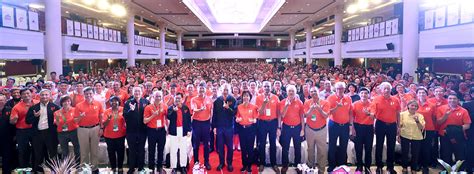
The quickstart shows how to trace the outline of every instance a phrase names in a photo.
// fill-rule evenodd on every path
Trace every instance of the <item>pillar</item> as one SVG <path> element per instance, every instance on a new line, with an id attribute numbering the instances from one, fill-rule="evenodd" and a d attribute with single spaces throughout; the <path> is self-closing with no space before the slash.
<path id="1" fill-rule="evenodd" d="M 415 74 L 418 64 L 419 41 L 418 26 L 419 2 L 419 0 L 412 0 L 408 1 L 403 1 L 403 23 L 402 46 L 402 70 L 403 74 L 407 73 L 416 78 Z"/>
<path id="2" fill-rule="evenodd" d="M 128 49 L 127 56 L 127 67 L 131 67 L 135 66 L 136 54 L 134 39 L 135 34 L 134 31 L 134 15 L 130 14 L 128 18 L 126 31 L 128 43 L 127 48 Z"/>
<path id="3" fill-rule="evenodd" d="M 177 31 L 177 38 L 178 54 L 178 63 L 182 63 L 183 55 L 182 39 L 183 32 L 181 31 Z"/>
<path id="4" fill-rule="evenodd" d="M 335 42 L 333 51 L 334 59 L 334 65 L 337 66 L 341 66 L 343 61 L 342 60 L 342 55 L 341 57 L 342 51 L 342 45 L 341 41 L 343 30 L 343 12 L 342 7 L 336 7 L 335 21 L 335 25 L 334 29 L 335 33 L 334 32 L 335 38 Z"/>
<path id="5" fill-rule="evenodd" d="M 166 32 L 165 23 L 160 23 L 159 26 L 160 31 L 160 35 L 159 39 L 160 39 L 161 52 L 160 57 L 160 61 L 161 65 L 164 65 L 165 63 L 165 58 L 166 60 L 165 56 L 166 52 L 165 45 L 165 36 Z"/>
<path id="6" fill-rule="evenodd" d="M 295 37 L 295 33 L 292 29 L 290 32 L 289 30 L 290 41 L 289 50 L 290 56 L 289 54 L 290 62 L 293 63 L 295 62 L 294 53 Z"/>
<path id="7" fill-rule="evenodd" d="M 61 31 L 61 0 L 49 0 L 45 2 L 45 27 L 46 31 L 45 36 L 45 56 L 47 73 L 48 75 L 52 72 L 56 72 L 58 75 L 63 74 L 62 60 L 63 52 L 62 46 Z"/>
<path id="8" fill-rule="evenodd" d="M 312 23 L 310 22 L 308 22 L 304 24 L 304 28 L 306 32 L 306 49 L 305 47 L 306 56 L 305 54 L 306 60 L 306 64 L 310 64 L 312 63 L 311 56 L 311 48 L 312 32 Z"/>

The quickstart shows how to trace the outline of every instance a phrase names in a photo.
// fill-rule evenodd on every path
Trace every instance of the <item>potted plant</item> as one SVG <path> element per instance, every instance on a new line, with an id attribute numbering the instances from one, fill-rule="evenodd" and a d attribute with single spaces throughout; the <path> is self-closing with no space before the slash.
<path id="1" fill-rule="evenodd" d="M 452 166 L 451 166 L 447 163 L 440 159 L 438 159 L 438 162 L 443 166 L 445 170 L 440 172 L 442 174 L 466 174 L 464 173 L 468 174 L 465 172 L 460 172 L 458 171 L 463 163 L 464 162 L 463 160 L 459 161 L 458 161 Z"/>

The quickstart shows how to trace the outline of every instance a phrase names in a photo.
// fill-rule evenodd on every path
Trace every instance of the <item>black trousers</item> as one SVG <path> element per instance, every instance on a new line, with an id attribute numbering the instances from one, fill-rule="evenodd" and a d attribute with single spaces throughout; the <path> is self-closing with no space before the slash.
<path id="1" fill-rule="evenodd" d="M 14 132 L 2 132 L 0 136 L 0 140 L 2 141 L 0 144 L 0 156 L 2 156 L 2 173 L 12 173 L 10 172 L 14 169 L 15 159 L 15 154 L 16 150 L 15 143 L 13 137 Z"/>
<path id="2" fill-rule="evenodd" d="M 411 170 L 418 170 L 418 166 L 420 150 L 422 142 L 422 140 L 412 140 L 401 137 L 401 141 L 402 157 L 402 166 L 403 168 L 407 168 L 409 165 L 411 168 Z M 409 152 L 411 152 L 411 160 L 408 158 Z"/>
<path id="3" fill-rule="evenodd" d="M 204 164 L 209 164 L 209 148 L 210 136 L 209 131 L 211 130 L 211 126 L 210 121 L 201 121 L 193 120 L 192 125 L 193 130 L 192 133 L 193 152 L 194 156 L 194 162 L 199 162 L 199 148 L 202 141 L 204 148 Z"/>
<path id="4" fill-rule="evenodd" d="M 440 136 L 441 138 L 441 145 L 442 151 L 441 158 L 447 163 L 454 166 L 454 162 L 452 157 L 454 153 L 456 162 L 457 161 L 466 159 L 466 141 L 464 140 L 453 142 L 447 137 L 445 136 Z M 460 171 L 464 169 L 465 164 L 461 164 Z M 468 154 L 471 155 L 473 154 Z"/>
<path id="5" fill-rule="evenodd" d="M 219 163 L 224 166 L 226 161 L 229 167 L 230 166 L 232 165 L 233 155 L 233 138 L 234 134 L 233 132 L 234 128 L 232 127 L 224 127 L 220 128 L 220 127 L 216 129 L 217 135 L 216 134 L 218 152 L 219 156 Z M 225 150 L 224 145 L 227 147 L 227 155 Z"/>
<path id="6" fill-rule="evenodd" d="M 115 168 L 122 169 L 123 167 L 124 156 L 125 150 L 125 137 L 121 137 L 119 138 L 105 138 L 106 143 L 107 145 L 107 149 L 109 161 L 110 164 L 112 169 L 117 169 Z"/>
<path id="7" fill-rule="evenodd" d="M 282 124 L 282 127 L 280 139 L 280 143 L 282 147 L 282 166 L 287 167 L 288 167 L 289 163 L 289 152 L 291 139 L 293 139 L 294 151 L 295 156 L 294 159 L 294 164 L 299 164 L 301 161 L 301 145 L 302 139 L 300 135 L 300 132 L 302 128 L 303 127 L 299 124 L 296 126 L 289 126 L 285 124 Z"/>
<path id="8" fill-rule="evenodd" d="M 34 133 L 32 128 L 27 128 L 29 129 L 17 129 L 16 131 L 16 135 L 18 146 L 18 159 L 19 163 L 18 167 L 20 168 L 24 168 L 31 167 L 31 155 L 33 140 Z"/>
<path id="9" fill-rule="evenodd" d="M 356 132 L 356 136 L 354 140 L 356 156 L 357 162 L 356 163 L 357 167 L 370 167 L 372 163 L 372 153 L 374 134 L 374 130 L 373 125 L 354 124 L 354 127 Z M 365 158 L 365 160 L 363 160 L 363 155 Z"/>
<path id="10" fill-rule="evenodd" d="M 155 167 L 155 165 L 158 169 L 162 169 L 163 159 L 164 148 L 166 141 L 166 132 L 165 128 L 156 129 L 152 128 L 147 128 L 148 148 L 148 168 L 149 168 L 153 170 Z M 157 157 L 157 161 L 155 161 L 156 150 L 156 148 L 158 152 Z"/>
<path id="11" fill-rule="evenodd" d="M 254 146 L 256 134 L 256 126 L 254 125 L 244 127 L 240 126 L 238 133 L 239 133 L 239 138 L 241 147 L 241 151 L 242 163 L 243 167 L 250 166 L 252 165 L 254 157 Z"/>
<path id="12" fill-rule="evenodd" d="M 43 171 L 42 167 L 40 165 L 46 160 L 48 160 L 56 157 L 57 155 L 58 142 L 56 130 L 53 130 L 53 128 L 49 128 L 51 129 L 41 130 L 36 132 L 33 137 L 33 144 L 34 160 L 34 164 L 33 171 Z"/>
<path id="13" fill-rule="evenodd" d="M 397 127 L 396 123 L 387 123 L 380 121 L 376 121 L 375 125 L 376 139 L 376 150 L 375 154 L 376 162 L 377 167 L 381 168 L 383 167 L 382 156 L 385 137 L 387 140 L 386 139 L 387 152 L 387 157 L 386 164 L 388 169 L 393 169 L 394 167 L 395 153 L 395 147 L 397 131 Z"/>
<path id="14" fill-rule="evenodd" d="M 133 173 L 134 169 L 143 170 L 144 166 L 145 150 L 146 134 L 144 133 L 127 133 L 126 137 L 129 149 L 128 162 L 129 167 L 130 169 L 128 173 Z"/>
<path id="15" fill-rule="evenodd" d="M 437 131 L 426 131 L 426 135 L 425 139 L 422 140 L 421 145 L 420 154 L 419 163 L 421 167 L 425 168 L 431 166 L 434 162 L 436 165 L 437 161 L 437 152 L 435 148 L 435 143 L 437 143 L 437 141 L 435 141 L 435 138 L 437 138 Z"/>
<path id="16" fill-rule="evenodd" d="M 270 149 L 270 162 L 271 166 L 275 166 L 276 164 L 276 141 L 277 139 L 276 134 L 278 126 L 278 119 L 274 119 L 269 121 L 263 120 L 258 120 L 257 125 L 258 126 L 257 131 L 257 138 L 258 152 L 260 163 L 260 165 L 265 165 L 266 161 L 266 148 L 267 136 L 268 134 Z"/>

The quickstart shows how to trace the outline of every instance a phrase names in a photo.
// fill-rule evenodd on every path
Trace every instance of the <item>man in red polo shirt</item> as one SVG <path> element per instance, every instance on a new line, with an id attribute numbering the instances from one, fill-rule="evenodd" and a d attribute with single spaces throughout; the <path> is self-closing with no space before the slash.
<path id="1" fill-rule="evenodd" d="M 350 96 L 345 96 L 344 93 L 346 86 L 344 82 L 337 82 L 335 85 L 336 92 L 328 97 L 327 100 L 330 106 L 328 128 L 329 141 L 328 146 L 328 163 L 329 163 L 327 171 L 332 172 L 337 164 L 336 158 L 337 148 L 337 141 L 339 138 L 339 147 L 342 152 L 340 152 L 345 159 L 340 159 L 344 165 L 347 160 L 347 148 L 349 137 L 350 130 L 354 130 L 352 125 L 353 121 L 352 110 L 352 101 Z"/>
<path id="2" fill-rule="evenodd" d="M 277 128 L 279 133 L 281 130 L 281 135 L 280 140 L 282 148 L 282 168 L 281 172 L 284 174 L 287 172 L 289 163 L 289 151 L 291 139 L 293 139 L 293 143 L 295 154 L 294 164 L 299 164 L 301 161 L 301 146 L 302 136 L 304 136 L 304 120 L 303 122 L 304 114 L 304 110 L 303 103 L 298 98 L 296 93 L 297 89 L 294 85 L 287 85 L 287 91 L 288 97 L 280 102 L 279 105 L 281 112 L 281 123 L 281 127 Z M 299 170 L 298 173 L 302 173 Z"/>
<path id="3" fill-rule="evenodd" d="M 353 105 L 354 127 L 356 134 L 354 142 L 355 144 L 356 157 L 357 161 L 356 164 L 357 166 L 356 171 L 364 172 L 362 171 L 370 172 L 370 167 L 372 163 L 372 151 L 374 135 L 374 122 L 375 118 L 368 114 L 371 103 L 369 99 L 370 91 L 366 88 L 361 88 L 359 91 L 359 95 L 362 100 L 356 101 Z M 363 155 L 366 158 L 363 161 Z"/>
<path id="4" fill-rule="evenodd" d="M 437 109 L 437 122 L 440 126 L 439 129 L 439 133 L 441 137 L 441 146 L 443 150 L 441 156 L 444 161 L 451 165 L 453 165 L 452 157 L 454 153 L 456 161 L 465 160 L 466 158 L 466 146 L 465 131 L 470 128 L 471 120 L 468 111 L 460 106 L 459 101 L 456 94 L 450 94 L 448 97 L 448 104 L 442 106 Z M 461 165 L 461 171 L 463 168 Z"/>
<path id="5" fill-rule="evenodd" d="M 202 141 L 204 148 L 204 164 L 207 170 L 211 169 L 209 162 L 209 146 L 210 136 L 209 131 L 211 131 L 211 125 L 210 121 L 212 114 L 212 109 L 213 103 L 210 99 L 205 96 L 206 88 L 205 83 L 201 83 L 198 88 L 198 96 L 194 97 L 191 101 L 192 120 L 192 128 L 194 159 L 195 162 L 199 162 L 199 148 Z"/>
<path id="6" fill-rule="evenodd" d="M 154 99 L 154 103 L 149 105 L 145 107 L 144 114 L 144 122 L 147 126 L 148 150 L 148 166 L 150 170 L 155 170 L 155 162 L 156 162 L 156 167 L 158 172 L 161 173 L 163 172 L 162 164 L 163 160 L 164 147 L 166 142 L 166 131 L 167 123 L 166 118 L 168 107 L 163 101 L 163 95 L 161 91 L 158 91 L 152 94 Z M 157 162 L 155 159 L 156 149 L 158 150 Z"/>

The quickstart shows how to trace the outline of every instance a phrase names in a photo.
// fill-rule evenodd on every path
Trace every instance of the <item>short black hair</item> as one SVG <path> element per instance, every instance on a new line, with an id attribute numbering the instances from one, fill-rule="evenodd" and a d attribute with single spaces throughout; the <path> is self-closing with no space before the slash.
<path id="1" fill-rule="evenodd" d="M 84 93 L 90 91 L 94 92 L 93 88 L 91 87 L 87 87 L 83 89 L 83 91 Z"/>
<path id="2" fill-rule="evenodd" d="M 71 100 L 71 97 L 69 95 L 65 95 L 61 97 L 59 102 L 61 107 L 62 107 L 63 103 L 67 101 L 67 100 Z"/>
<path id="3" fill-rule="evenodd" d="M 23 88 L 21 89 L 20 90 L 20 95 L 27 91 L 31 92 L 32 91 L 28 88 Z"/>
<path id="4" fill-rule="evenodd" d="M 183 93 L 179 92 L 174 96 L 179 96 L 183 97 Z"/>
<path id="5" fill-rule="evenodd" d="M 243 91 L 241 97 L 242 95 L 242 99 L 245 94 L 249 95 L 250 98 L 252 98 L 252 94 L 248 91 Z"/>
<path id="6" fill-rule="evenodd" d="M 365 87 L 362 87 L 359 89 L 359 93 L 363 91 L 367 91 L 370 95 L 370 90 L 369 89 Z"/>
<path id="7" fill-rule="evenodd" d="M 120 98 L 116 96 L 112 96 L 111 98 L 110 96 L 109 102 L 113 102 L 111 101 L 115 100 L 119 102 L 120 102 Z"/>

